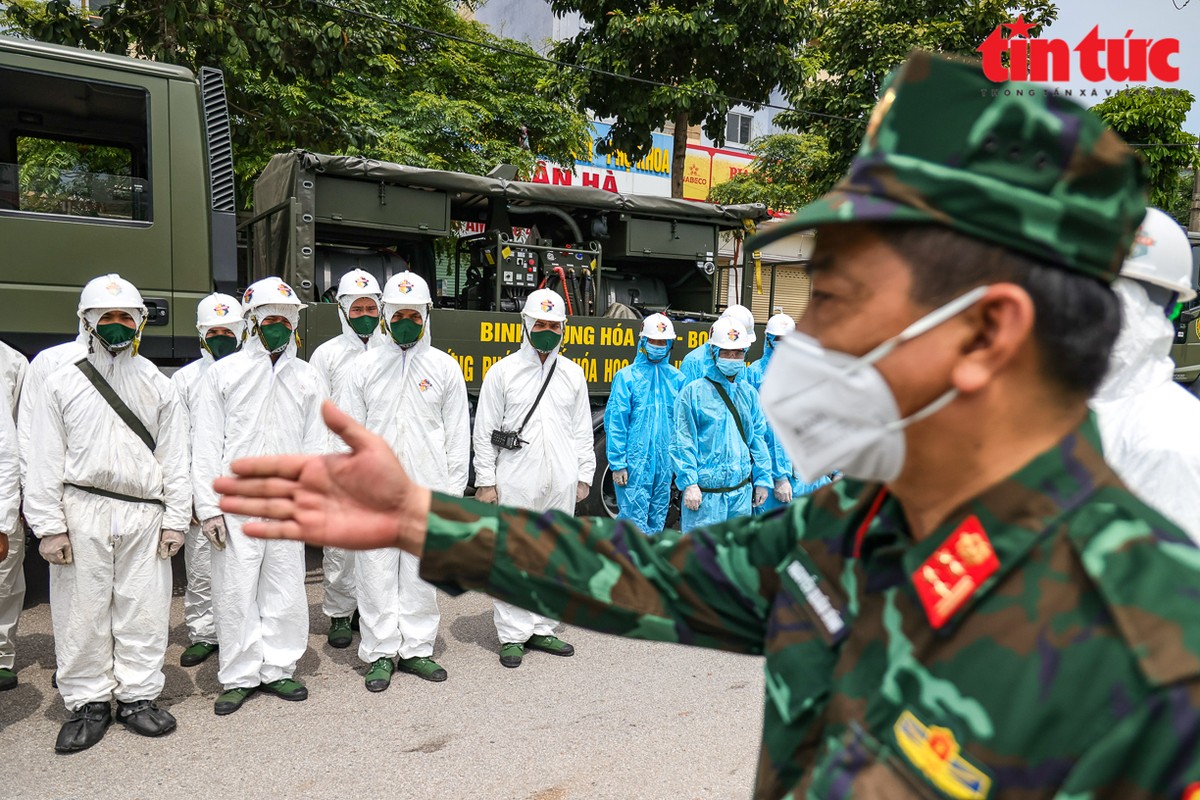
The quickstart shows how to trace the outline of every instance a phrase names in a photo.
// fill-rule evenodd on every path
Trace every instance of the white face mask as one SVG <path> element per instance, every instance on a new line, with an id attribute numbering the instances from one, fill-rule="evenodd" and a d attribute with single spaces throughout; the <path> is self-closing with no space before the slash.
<path id="1" fill-rule="evenodd" d="M 958 390 L 951 389 L 908 418 L 902 418 L 890 387 L 874 365 L 901 344 L 923 334 L 969 308 L 982 298 L 989 287 L 981 285 L 926 315 L 860 358 L 825 349 L 814 338 L 797 332 L 778 341 L 760 392 L 763 409 L 803 481 L 812 482 L 835 470 L 860 480 L 888 482 L 899 476 L 905 457 L 904 428 L 937 412 L 954 400 Z"/>

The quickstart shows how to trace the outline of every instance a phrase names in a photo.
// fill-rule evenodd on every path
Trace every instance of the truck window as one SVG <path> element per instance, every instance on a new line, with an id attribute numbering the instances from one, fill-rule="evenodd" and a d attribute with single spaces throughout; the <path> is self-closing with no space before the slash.
<path id="1" fill-rule="evenodd" d="M 144 89 L 0 67 L 0 211 L 58 215 L 117 221 L 152 221 L 149 164 L 148 95 Z"/>

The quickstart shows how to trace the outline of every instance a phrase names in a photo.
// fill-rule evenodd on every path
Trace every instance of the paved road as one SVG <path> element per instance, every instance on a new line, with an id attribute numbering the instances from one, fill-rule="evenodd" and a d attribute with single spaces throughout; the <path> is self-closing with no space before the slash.
<path id="1" fill-rule="evenodd" d="M 20 687 L 0 695 L 0 795 L 9 800 L 83 799 L 362 798 L 589 800 L 748 798 L 751 793 L 761 717 L 762 676 L 760 659 L 668 645 L 629 641 L 572 628 L 561 633 L 579 651 L 569 659 L 531 652 L 518 670 L 498 665 L 490 601 L 481 595 L 440 596 L 443 620 L 434 655 L 450 674 L 449 681 L 435 685 L 398 672 L 389 691 L 375 695 L 364 690 L 356 646 L 336 651 L 325 644 L 319 569 L 310 569 L 307 580 L 311 623 L 309 648 L 296 673 L 310 687 L 310 700 L 291 704 L 268 695 L 253 696 L 237 714 L 218 718 L 211 711 L 218 690 L 216 658 L 187 671 L 177 663 L 186 639 L 180 596 L 174 597 L 163 703 L 179 719 L 179 729 L 161 741 L 139 737 L 115 724 L 93 749 L 64 757 L 53 753 L 53 741 L 66 714 L 50 679 L 54 663 L 49 608 L 43 601 L 24 611 L 17 643 Z M 320 565 L 310 551 L 309 566 Z"/>

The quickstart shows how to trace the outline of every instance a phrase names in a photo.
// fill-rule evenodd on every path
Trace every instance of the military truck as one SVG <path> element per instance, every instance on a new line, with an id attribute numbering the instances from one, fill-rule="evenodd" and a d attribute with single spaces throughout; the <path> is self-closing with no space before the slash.
<path id="1" fill-rule="evenodd" d="M 298 151 L 274 156 L 256 183 L 254 214 L 239 226 L 249 252 L 239 263 L 229 121 L 221 72 L 204 68 L 200 72 L 129 58 L 0 37 L 0 271 L 0 337 L 28 354 L 75 335 L 74 306 L 82 283 L 103 272 L 119 272 L 140 287 L 150 312 L 141 351 L 167 369 L 197 357 L 194 304 L 213 289 L 236 294 L 250 282 L 270 274 L 283 276 L 310 305 L 301 320 L 302 355 L 340 331 L 332 294 L 341 273 L 358 266 L 383 279 L 406 267 L 423 275 L 436 290 L 436 309 L 431 318 L 437 344 L 457 358 L 473 393 L 491 364 L 520 345 L 519 310 L 528 292 L 547 284 L 568 298 L 571 314 L 565 353 L 583 367 L 594 402 L 598 472 L 589 512 L 601 513 L 615 509 L 604 453 L 602 409 L 613 375 L 633 359 L 641 316 L 663 310 L 677 320 L 676 360 L 707 337 L 708 326 L 730 297 L 719 256 L 722 239 L 769 219 L 763 205 L 722 207 L 688 201 L 615 194 L 594 188 L 521 182 L 503 167 L 491 176 L 477 176 Z M 746 280 L 738 297 L 749 306 L 753 285 Z M 747 275 L 748 253 L 736 265 Z"/>
<path id="2" fill-rule="evenodd" d="M 1174 380 L 1188 387 L 1195 394 L 1200 395 L 1200 297 L 1186 305 L 1175 321 L 1175 340 L 1172 349 L 1172 358 L 1175 363 Z M 1200 232 L 1189 232 L 1188 236 L 1192 247 L 1193 265 L 1193 285 L 1200 285 Z"/>
<path id="3" fill-rule="evenodd" d="M 490 366 L 519 347 L 523 331 L 518 313 L 530 291 L 549 285 L 565 297 L 570 318 L 563 353 L 582 367 L 593 399 L 593 423 L 598 467 L 589 512 L 614 513 L 616 505 L 604 451 L 603 409 L 614 374 L 633 360 L 643 315 L 660 310 L 675 319 L 678 341 L 673 356 L 677 363 L 689 349 L 706 340 L 708 328 L 722 306 L 717 261 L 722 235 L 768 219 L 764 206 L 723 207 L 668 198 L 622 195 L 587 187 L 544 184 L 418 168 L 353 157 L 324 155 L 299 150 L 273 157 L 255 184 L 254 216 L 243 224 L 251 244 L 248 280 L 279 274 L 310 304 L 302 319 L 301 340 L 312 343 L 325 340 L 341 331 L 334 295 L 339 277 L 351 268 L 365 269 L 382 281 L 407 268 L 421 275 L 435 291 L 435 309 L 430 318 L 436 345 L 457 358 L 470 392 L 475 395 Z"/>
<path id="4" fill-rule="evenodd" d="M 0 338 L 28 354 L 74 336 L 74 317 L 80 286 L 98 273 L 119 272 L 142 289 L 150 312 L 141 351 L 164 366 L 178 365 L 197 356 L 194 305 L 216 286 L 236 291 L 234 176 L 223 81 L 220 71 L 205 69 L 197 76 L 179 67 L 0 36 L 0 309 Z"/>

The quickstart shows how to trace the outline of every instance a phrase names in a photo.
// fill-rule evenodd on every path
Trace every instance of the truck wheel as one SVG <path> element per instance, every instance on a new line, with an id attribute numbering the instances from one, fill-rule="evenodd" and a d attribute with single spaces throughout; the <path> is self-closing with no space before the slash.
<path id="1" fill-rule="evenodd" d="M 618 510 L 614 486 L 606 455 L 606 437 L 603 426 L 596 431 L 594 438 L 594 450 L 596 462 L 596 470 L 592 484 L 592 489 L 587 499 L 576 507 L 576 516 L 593 516 L 609 518 L 617 518 Z"/>

